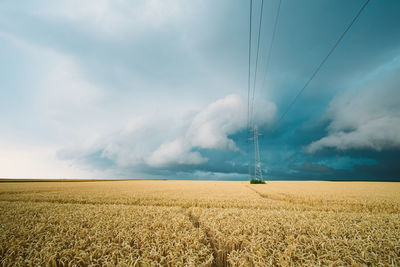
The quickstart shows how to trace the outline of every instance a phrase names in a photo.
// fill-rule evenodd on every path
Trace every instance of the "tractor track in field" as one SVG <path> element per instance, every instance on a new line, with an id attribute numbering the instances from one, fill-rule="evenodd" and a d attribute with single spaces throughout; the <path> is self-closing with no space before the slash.
<path id="1" fill-rule="evenodd" d="M 225 251 L 219 248 L 218 244 L 215 240 L 207 227 L 201 224 L 200 219 L 200 218 L 192 213 L 193 212 L 185 208 L 185 213 L 186 213 L 193 226 L 194 227 L 200 229 L 205 235 L 207 240 L 208 241 L 203 244 L 207 246 L 208 246 L 212 249 L 213 257 L 213 261 L 211 265 L 213 267 L 227 267 L 228 263 L 227 259 L 230 252 L 231 251 Z"/>

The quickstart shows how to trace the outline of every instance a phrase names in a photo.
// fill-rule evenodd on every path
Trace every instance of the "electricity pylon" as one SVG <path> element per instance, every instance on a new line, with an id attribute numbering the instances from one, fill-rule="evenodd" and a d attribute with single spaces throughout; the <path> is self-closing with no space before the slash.
<path id="1" fill-rule="evenodd" d="M 260 136 L 263 134 L 259 134 L 257 125 L 254 125 L 252 130 L 253 134 L 253 137 L 248 139 L 254 141 L 254 177 L 252 177 L 256 180 L 264 181 L 263 178 L 261 166 L 260 154 L 259 149 L 259 145 L 258 136 Z"/>

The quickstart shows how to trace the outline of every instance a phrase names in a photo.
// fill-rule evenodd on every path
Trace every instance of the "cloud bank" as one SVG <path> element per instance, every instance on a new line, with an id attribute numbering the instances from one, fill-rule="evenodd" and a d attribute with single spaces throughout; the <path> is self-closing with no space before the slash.
<path id="1" fill-rule="evenodd" d="M 400 69 L 400 59 L 399 56 L 370 75 L 373 77 L 383 69 L 390 69 L 395 68 L 388 74 L 384 75 L 378 79 L 374 79 L 373 82 L 368 82 L 357 90 L 352 90 L 334 98 L 326 112 L 325 116 L 330 122 L 327 129 L 328 135 L 314 142 L 307 146 L 306 150 L 311 153 L 327 148 L 333 148 L 338 150 L 361 149 L 366 149 L 378 151 L 400 148 L 400 107 L 398 99 L 400 98 L 400 78 L 397 73 Z"/>
<path id="2" fill-rule="evenodd" d="M 201 150 L 242 153 L 231 136 L 244 131 L 247 124 L 247 105 L 241 96 L 235 94 L 229 95 L 210 104 L 183 119 L 174 120 L 160 114 L 158 118 L 152 116 L 139 118 L 132 121 L 122 130 L 117 131 L 113 134 L 106 135 L 98 138 L 88 146 L 86 141 L 60 150 L 58 154 L 60 158 L 80 161 L 93 155 L 111 161 L 114 166 L 125 168 L 151 168 L 158 169 L 179 168 L 179 166 L 194 166 L 208 163 L 208 157 L 203 155 Z M 276 111 L 275 103 L 264 101 L 256 102 L 255 122 L 261 127 L 267 127 L 274 122 Z"/>
<path id="3" fill-rule="evenodd" d="M 155 151 L 151 155 L 146 161 L 150 166 L 157 167 L 164 167 L 177 164 L 201 164 L 207 162 L 207 158 L 202 157 L 200 153 L 192 150 L 197 148 L 202 149 L 228 150 L 235 151 L 240 150 L 229 136 L 245 129 L 247 123 L 246 110 L 246 105 L 243 100 L 239 95 L 228 95 L 225 98 L 218 100 L 196 114 L 183 135 L 172 141 L 164 143 Z M 263 101 L 263 103 L 258 103 L 255 116 L 255 122 L 261 126 L 272 123 L 275 117 L 276 107 L 273 103 Z"/>

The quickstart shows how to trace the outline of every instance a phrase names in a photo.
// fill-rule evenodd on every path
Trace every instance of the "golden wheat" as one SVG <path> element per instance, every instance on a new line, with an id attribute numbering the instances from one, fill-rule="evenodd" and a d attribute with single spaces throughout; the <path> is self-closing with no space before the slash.
<path id="1" fill-rule="evenodd" d="M 2 265 L 31 265 L 35 266 L 47 264 L 54 266 L 89 265 L 155 265 L 159 264 L 166 265 L 209 266 L 212 261 L 212 254 L 204 233 L 192 225 L 181 209 L 168 207 L 141 207 L 121 205 L 93 205 L 67 204 L 57 205 L 46 203 L 31 203 L 27 205 L 22 202 L 2 202 L 1 206 L 2 220 L 1 218 L 0 252 Z"/>
<path id="2" fill-rule="evenodd" d="M 245 182 L 146 181 L 117 181 L 113 182 L 76 182 L 0 183 L 0 262 L 2 266 L 160 266 L 321 266 L 369 265 L 400 266 L 400 183 L 344 183 L 322 182 L 269 182 L 265 185 L 251 185 Z"/>

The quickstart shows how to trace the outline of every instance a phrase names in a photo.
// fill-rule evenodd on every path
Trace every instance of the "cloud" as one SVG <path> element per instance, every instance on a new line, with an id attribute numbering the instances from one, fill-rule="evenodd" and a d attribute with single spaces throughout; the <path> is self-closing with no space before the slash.
<path id="1" fill-rule="evenodd" d="M 328 136 L 310 144 L 307 149 L 311 153 L 319 150 L 325 147 L 328 148 L 335 148 L 340 150 L 355 149 L 370 149 L 378 151 L 386 149 L 400 148 L 400 118 L 395 118 L 386 117 L 368 121 L 365 125 L 358 126 L 357 129 L 349 132 L 345 132 L 341 131 L 332 133 Z"/>
<path id="2" fill-rule="evenodd" d="M 209 105 L 203 110 L 198 113 L 193 119 L 191 124 L 186 134 L 185 138 L 191 146 L 207 149 L 228 149 L 236 151 L 237 148 L 232 140 L 228 138 L 228 135 L 232 134 L 244 128 L 246 123 L 246 116 L 245 105 L 240 96 L 236 95 L 230 95 Z"/>
<path id="3" fill-rule="evenodd" d="M 54 131 L 61 142 L 62 149 L 55 148 L 57 159 L 76 163 L 77 167 L 87 168 L 86 164 L 92 161 L 94 169 L 99 162 L 114 171 L 136 168 L 141 169 L 157 168 L 161 169 L 178 167 L 203 165 L 208 162 L 209 158 L 204 156 L 200 150 L 213 150 L 238 152 L 239 148 L 230 136 L 244 130 L 246 126 L 246 117 L 247 107 L 245 101 L 237 94 L 230 95 L 218 100 L 195 112 L 188 110 L 187 106 L 182 105 L 175 114 L 170 114 L 173 108 L 168 108 L 169 112 L 163 112 L 164 106 L 160 105 L 157 111 L 150 111 L 141 114 L 133 109 L 120 109 L 111 105 L 103 106 L 110 95 L 106 87 L 101 87 L 87 80 L 81 67 L 75 58 L 41 46 L 28 42 L 23 39 L 10 35 L 5 35 L 7 39 L 33 54 L 37 54 L 44 58 L 48 68 L 46 74 L 41 76 L 35 87 L 36 93 L 36 104 L 42 115 L 43 122 Z M 275 117 L 276 107 L 273 103 L 266 101 L 256 101 L 254 119 L 261 127 L 272 123 Z M 123 119 L 129 118 L 129 112 L 133 116 L 128 123 Z M 110 106 L 113 112 L 111 117 L 108 113 Z M 197 108 L 199 104 L 194 103 L 191 108 Z M 173 116 L 182 116 L 178 120 Z"/>
<path id="4" fill-rule="evenodd" d="M 400 94 L 399 88 L 400 82 L 400 57 L 398 57 L 386 64 L 370 75 L 373 80 L 368 82 L 357 90 L 350 91 L 335 98 L 331 103 L 325 115 L 326 119 L 331 120 L 328 129 L 328 135 L 308 145 L 306 149 L 308 152 L 313 153 L 324 148 L 332 148 L 340 150 L 359 149 L 368 149 L 378 151 L 400 148 L 400 108 L 398 101 Z M 388 74 L 382 73 L 382 69 L 387 71 L 390 70 Z M 380 78 L 376 79 L 376 74 L 380 74 Z"/>
<path id="5" fill-rule="evenodd" d="M 234 142 L 228 136 L 244 129 L 247 123 L 246 118 L 247 107 L 242 98 L 238 95 L 232 94 L 211 104 L 205 109 L 197 114 L 194 118 L 186 134 L 186 139 L 189 140 L 192 146 L 206 149 L 220 149 L 224 150 L 229 149 L 234 151 L 238 150 Z M 255 109 L 256 111 L 254 118 L 255 122 L 260 126 L 273 123 L 276 111 L 276 107 L 273 103 L 265 101 L 257 101 Z"/>
<path id="6" fill-rule="evenodd" d="M 143 165 L 146 159 L 165 139 L 170 137 L 175 130 L 173 118 L 161 118 L 154 114 L 149 114 L 146 116 L 138 116 L 132 119 L 122 128 L 112 129 L 108 132 L 101 132 L 96 135 L 89 135 L 82 139 L 76 141 L 59 150 L 57 154 L 61 159 L 74 160 L 77 162 L 93 163 L 91 161 L 97 162 L 106 160 L 112 162 L 113 167 L 124 168 Z"/>
<path id="7" fill-rule="evenodd" d="M 190 164 L 195 165 L 207 162 L 207 158 L 202 157 L 200 153 L 192 150 L 195 149 L 203 149 L 226 150 L 237 151 L 239 150 L 235 143 L 229 136 L 245 129 L 247 122 L 246 112 L 247 110 L 246 105 L 242 98 L 238 95 L 229 95 L 224 98 L 216 101 L 205 108 L 195 115 L 184 135 L 179 137 L 173 141 L 164 143 L 148 158 L 147 162 L 150 166 L 157 167 L 163 167 L 178 164 Z M 271 124 L 275 118 L 276 106 L 270 102 L 263 101 L 257 103 L 255 118 L 255 122 L 260 126 Z"/>
<path id="8" fill-rule="evenodd" d="M 160 118 L 153 115 L 144 117 L 140 117 L 131 121 L 124 129 L 108 136 L 102 140 L 102 145 L 103 147 L 101 155 L 103 157 L 114 161 L 119 166 L 126 167 L 144 164 L 146 160 L 157 147 L 162 142 L 172 134 L 177 129 L 173 129 L 175 124 L 172 118 Z"/>
<path id="9" fill-rule="evenodd" d="M 113 133 L 108 134 L 87 140 L 83 140 L 82 145 L 78 144 L 72 145 L 59 151 L 58 156 L 65 159 L 83 162 L 95 155 L 95 161 L 109 160 L 113 162 L 113 168 L 135 168 L 150 171 L 151 168 L 160 169 L 175 168 L 176 170 L 183 169 L 188 171 L 187 167 L 205 165 L 210 159 L 202 154 L 202 150 L 239 152 L 239 148 L 230 136 L 237 134 L 244 130 L 246 126 L 246 103 L 239 95 L 228 95 L 189 115 L 183 114 L 182 118 L 177 119 L 172 117 L 168 117 L 167 113 L 150 114 L 132 119 L 123 129 L 115 129 Z M 257 105 L 255 116 L 255 121 L 261 126 L 271 125 L 275 117 L 276 107 L 272 102 L 260 101 Z"/>
<path id="10" fill-rule="evenodd" d="M 171 142 L 165 143 L 160 146 L 157 150 L 153 152 L 146 162 L 151 166 L 156 167 L 163 167 L 171 165 L 196 165 L 204 163 L 208 161 L 208 159 L 203 157 L 200 153 L 196 151 L 194 152 L 190 151 L 190 147 L 182 140 L 178 139 Z"/>

